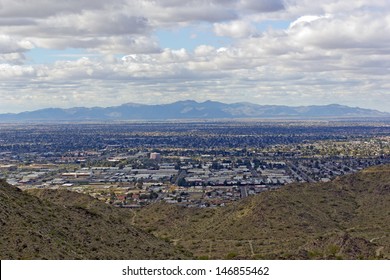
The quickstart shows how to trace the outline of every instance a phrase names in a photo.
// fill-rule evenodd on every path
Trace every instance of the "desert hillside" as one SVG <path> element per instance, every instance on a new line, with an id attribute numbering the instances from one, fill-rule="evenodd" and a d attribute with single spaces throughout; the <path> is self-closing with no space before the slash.
<path id="1" fill-rule="evenodd" d="M 341 177 L 329 183 L 293 184 L 275 191 L 265 192 L 257 196 L 253 196 L 223 208 L 211 209 L 184 209 L 165 204 L 155 204 L 136 213 L 135 221 L 136 225 L 160 237 L 168 239 L 194 253 L 197 257 L 217 259 L 226 258 L 250 259 L 255 258 L 278 259 L 361 259 L 390 258 L 390 165 L 374 167 L 349 176 Z"/>
<path id="2" fill-rule="evenodd" d="M 189 258 L 185 254 L 166 242 L 131 225 L 131 214 L 126 211 L 112 207 L 85 195 L 67 192 L 55 192 L 56 202 L 45 198 L 39 199 L 1 181 L 0 186 L 0 224 L 1 228 L 0 245 L 0 259 L 7 259 L 176 259 Z M 52 191 L 48 191 L 44 194 L 49 198 Z M 69 200 L 73 203 L 65 203 Z"/>
<path id="3" fill-rule="evenodd" d="M 139 210 L 134 210 L 115 208 L 89 196 L 68 191 L 36 190 L 26 193 L 3 182 L 0 185 L 0 222 L 2 233 L 0 240 L 0 259 L 184 259 L 188 258 L 209 259 L 390 259 L 390 165 L 370 168 L 355 174 L 341 177 L 329 183 L 293 184 L 274 191 L 268 191 L 221 208 L 207 209 L 184 208 L 164 203 L 157 203 Z"/>

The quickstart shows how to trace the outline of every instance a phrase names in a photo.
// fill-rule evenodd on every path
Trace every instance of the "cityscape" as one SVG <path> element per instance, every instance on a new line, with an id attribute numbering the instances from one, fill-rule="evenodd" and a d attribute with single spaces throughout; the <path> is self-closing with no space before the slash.
<path id="1" fill-rule="evenodd" d="M 72 279 L 107 279 L 168 276 L 172 279 L 201 276 L 203 280 L 232 275 L 237 279 L 268 275 L 273 279 L 311 279 L 316 276 L 355 279 L 379 278 L 389 274 L 390 238 L 390 35 L 390 1 L 292 0 L 77 0 L 53 1 L 0 0 L 0 245 L 1 279 L 29 279 L 50 280 L 57 276 Z M 15 260 L 72 260 L 76 262 L 21 262 Z M 342 264 L 327 260 L 357 260 Z M 299 262 L 267 262 L 270 260 L 295 260 Z M 300 260 L 322 260 L 315 263 Z"/>
<path id="2" fill-rule="evenodd" d="M 236 121 L 140 122 L 107 124 L 102 123 L 54 124 L 3 124 L 0 128 L 0 178 L 22 189 L 64 189 L 87 194 L 114 206 L 126 208 L 138 208 L 161 201 L 185 207 L 222 207 L 234 201 L 266 191 L 274 190 L 295 182 L 328 182 L 339 176 L 354 173 L 370 166 L 390 163 L 390 124 L 386 121 L 355 122 L 329 121 Z"/>

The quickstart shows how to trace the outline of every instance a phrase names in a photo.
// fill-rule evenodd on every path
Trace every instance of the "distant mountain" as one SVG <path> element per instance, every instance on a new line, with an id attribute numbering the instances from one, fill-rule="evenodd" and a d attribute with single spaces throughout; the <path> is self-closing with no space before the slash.
<path id="1" fill-rule="evenodd" d="M 130 210 L 115 208 L 89 196 L 67 191 L 37 190 L 34 197 L 0 180 L 0 225 L 1 229 L 0 242 L 0 259 L 98 259 L 181 259 L 190 257 L 172 245 L 142 230 L 135 228 L 132 224 L 132 216 Z"/>
<path id="2" fill-rule="evenodd" d="M 98 107 L 89 108 L 83 107 L 78 107 L 67 109 L 51 108 L 28 112 L 24 112 L 17 114 L 0 114 L 0 122 L 15 121 L 96 121 L 119 120 L 157 120 L 180 119 L 214 119 L 245 118 L 284 119 L 351 118 L 379 117 L 390 117 L 390 113 L 386 113 L 375 110 L 344 106 L 335 104 L 320 106 L 299 106 L 295 107 L 270 105 L 260 105 L 249 103 L 237 103 L 229 104 L 212 101 L 207 101 L 200 103 L 190 100 L 168 104 L 158 105 L 147 105 L 131 103 L 106 108 Z"/>

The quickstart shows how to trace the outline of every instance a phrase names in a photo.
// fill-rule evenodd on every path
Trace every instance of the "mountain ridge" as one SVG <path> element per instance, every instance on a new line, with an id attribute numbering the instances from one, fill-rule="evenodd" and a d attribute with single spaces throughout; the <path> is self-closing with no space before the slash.
<path id="1" fill-rule="evenodd" d="M 20 259 L 188 259 L 189 255 L 179 250 L 170 244 L 148 233 L 133 226 L 126 210 L 113 207 L 86 195 L 64 191 L 60 191 L 55 194 L 63 199 L 59 202 L 55 203 L 44 197 L 34 196 L 22 191 L 0 179 L 0 224 L 1 228 L 0 245 L 0 260 L 9 259 L 13 260 Z M 47 196 L 53 196 L 53 191 L 47 190 Z"/>
<path id="2" fill-rule="evenodd" d="M 198 259 L 390 259 L 390 199 L 390 165 L 383 165 L 369 168 L 354 174 L 346 175 L 326 183 L 294 183 L 274 191 L 269 191 L 234 202 L 224 207 L 214 208 L 184 208 L 161 202 L 136 210 L 114 208 L 89 196 L 64 190 L 34 189 L 26 194 L 8 185 L 0 185 L 0 223 L 3 233 L 0 238 L 0 258 L 7 258 L 69 258 L 120 258 L 130 249 L 135 251 L 133 256 L 144 259 L 184 257 Z M 160 243 L 162 239 L 170 242 L 176 249 Z M 140 237 L 146 239 L 149 243 L 138 244 Z M 114 254 L 115 250 L 107 250 L 107 245 L 111 248 L 121 249 Z M 71 211 L 73 219 L 69 220 L 68 212 Z M 52 246 L 58 243 L 62 246 L 57 248 Z M 79 233 L 74 232 L 73 227 L 77 227 Z M 119 247 L 113 246 L 119 242 Z"/>
<path id="3" fill-rule="evenodd" d="M 344 118 L 390 118 L 390 113 L 356 107 L 351 107 L 337 104 L 302 106 L 268 105 L 260 105 L 247 102 L 241 102 L 228 104 L 216 101 L 209 100 L 202 102 L 197 102 L 193 100 L 184 100 L 167 104 L 149 105 L 134 103 L 126 103 L 118 106 L 104 107 L 75 107 L 66 109 L 56 108 L 48 108 L 12 114 L 0 114 L 0 122 L 15 121 L 99 121 L 117 120 L 119 121 L 126 120 L 164 120 L 187 119 L 281 119 L 321 119 Z"/>
<path id="4" fill-rule="evenodd" d="M 149 206 L 140 210 L 135 220 L 136 225 L 162 238 L 173 240 L 177 244 L 192 252 L 195 256 L 216 259 L 227 258 L 250 259 L 363 259 L 390 258 L 390 221 L 389 217 L 390 201 L 390 165 L 383 165 L 369 168 L 354 174 L 339 177 L 329 183 L 296 183 L 271 191 L 248 197 L 225 207 L 198 209 L 189 208 L 178 210 L 177 206 L 162 203 Z"/>

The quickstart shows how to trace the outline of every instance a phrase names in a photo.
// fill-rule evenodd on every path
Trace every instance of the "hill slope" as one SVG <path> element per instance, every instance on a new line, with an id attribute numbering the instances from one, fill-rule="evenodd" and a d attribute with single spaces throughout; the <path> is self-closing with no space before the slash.
<path id="1" fill-rule="evenodd" d="M 353 175 L 342 177 L 329 183 L 307 184 L 294 184 L 275 191 L 266 192 L 254 197 L 249 197 L 225 208 L 213 209 L 177 209 L 174 205 L 156 204 L 141 210 L 137 215 L 136 224 L 160 237 L 169 238 L 173 243 L 182 245 L 199 257 L 216 258 L 233 258 L 322 259 L 344 258 L 351 259 L 390 258 L 390 165 L 372 168 Z"/>
<path id="2" fill-rule="evenodd" d="M 181 208 L 163 203 L 156 203 L 140 210 L 116 209 L 88 196 L 66 191 L 40 190 L 30 191 L 35 197 L 31 196 L 3 183 L 0 189 L 0 223 L 3 233 L 0 239 L 0 258 L 5 259 L 29 258 L 72 259 L 93 259 L 97 258 L 120 259 L 138 258 L 142 259 L 189 258 L 188 252 L 194 253 L 192 258 L 230 259 L 338 259 L 390 259 L 390 165 L 373 167 L 353 175 L 341 177 L 329 183 L 301 184 L 293 184 L 275 191 L 271 191 L 247 198 L 223 208 L 211 209 L 201 209 Z M 150 234 L 171 241 L 175 248 Z M 142 232 L 134 227 L 145 229 Z"/>
<path id="3" fill-rule="evenodd" d="M 0 224 L 1 228 L 0 245 L 0 259 L 169 259 L 188 258 L 184 253 L 176 249 L 172 245 L 130 225 L 131 215 L 126 211 L 111 207 L 88 196 L 67 192 L 56 192 L 56 197 L 62 197 L 62 201 L 72 201 L 72 205 L 68 203 L 61 203 L 57 199 L 57 204 L 25 193 L 14 187 L 9 185 L 2 181 L 0 185 Z M 53 194 L 49 190 L 47 195 Z"/>
<path id="4" fill-rule="evenodd" d="M 179 119 L 215 119 L 238 118 L 300 119 L 325 118 L 360 118 L 365 117 L 386 118 L 390 117 L 390 114 L 368 109 L 356 108 L 334 104 L 322 106 L 300 106 L 296 107 L 267 105 L 260 105 L 249 103 L 237 103 L 229 104 L 212 101 L 208 101 L 200 103 L 190 100 L 168 104 L 158 105 L 147 105 L 130 103 L 117 106 L 103 108 L 99 107 L 90 108 L 80 107 L 67 109 L 53 108 L 43 109 L 35 111 L 16 114 L 0 114 L 0 121 L 4 122 L 13 121 L 84 121 L 89 120 L 93 121 L 116 120 L 156 120 Z"/>

